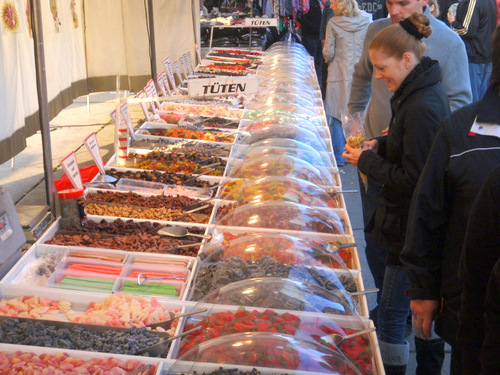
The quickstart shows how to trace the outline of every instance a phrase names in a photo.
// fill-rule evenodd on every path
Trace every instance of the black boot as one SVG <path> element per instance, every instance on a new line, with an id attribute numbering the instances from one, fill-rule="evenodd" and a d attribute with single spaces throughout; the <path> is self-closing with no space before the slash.
<path id="1" fill-rule="evenodd" d="M 417 366 L 416 373 L 418 375 L 440 375 L 445 355 L 444 348 L 445 344 L 443 340 L 438 338 L 438 339 L 427 340 L 415 337 L 416 355 Z"/>
<path id="2" fill-rule="evenodd" d="M 407 366 L 390 366 L 384 365 L 385 374 L 388 375 L 405 375 Z"/>

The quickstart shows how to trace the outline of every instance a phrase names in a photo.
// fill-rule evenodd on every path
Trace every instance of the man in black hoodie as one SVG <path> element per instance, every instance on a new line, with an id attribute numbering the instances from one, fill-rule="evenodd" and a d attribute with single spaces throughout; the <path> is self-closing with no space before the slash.
<path id="1" fill-rule="evenodd" d="M 318 82 L 321 87 L 322 79 L 322 47 L 320 37 L 320 28 L 322 16 L 322 11 L 320 3 L 321 0 L 309 0 L 309 9 L 308 13 L 303 14 L 298 17 L 297 20 L 300 24 L 302 43 L 311 56 L 313 56 L 315 65 L 315 70 L 318 78 Z"/>
<path id="2" fill-rule="evenodd" d="M 496 5 L 495 0 L 461 0 L 457 6 L 456 17 L 451 12 L 447 15 L 449 23 L 453 30 L 461 37 L 465 44 L 468 57 L 471 86 L 474 102 L 480 100 L 488 88 L 489 78 L 491 74 L 491 38 L 496 26 Z"/>

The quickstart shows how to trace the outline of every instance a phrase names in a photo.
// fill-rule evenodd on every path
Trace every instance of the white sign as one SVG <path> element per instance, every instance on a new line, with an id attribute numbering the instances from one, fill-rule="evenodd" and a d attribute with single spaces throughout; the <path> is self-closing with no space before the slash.
<path id="1" fill-rule="evenodd" d="M 120 107 L 121 114 L 123 119 L 127 125 L 129 130 L 129 132 L 132 138 L 134 139 L 136 138 L 134 132 L 134 130 L 130 114 L 128 109 L 128 105 L 129 104 L 125 103 Z"/>
<path id="2" fill-rule="evenodd" d="M 157 80 L 159 87 L 161 90 L 163 96 L 167 96 L 167 91 L 165 87 L 164 80 L 163 82 L 163 77 L 162 77 L 160 72 L 157 76 Z"/>
<path id="3" fill-rule="evenodd" d="M 142 102 L 139 102 L 140 105 L 147 120 L 148 121 L 150 121 L 150 115 L 146 105 L 146 103 L 141 101 Z M 137 93 L 137 98 L 141 99 L 145 98 L 146 95 L 144 91 L 142 90 Z"/>
<path id="4" fill-rule="evenodd" d="M 257 92 L 259 87 L 259 83 L 258 78 L 254 76 L 248 77 L 224 77 L 200 79 L 192 79 L 188 80 L 188 93 L 189 97 L 200 97 L 223 96 L 230 96 L 242 94 L 253 94 Z"/>
<path id="5" fill-rule="evenodd" d="M 152 98 L 156 97 L 155 96 L 152 88 L 149 84 L 144 87 L 144 91 L 146 92 L 147 97 Z M 151 103 L 151 108 L 154 114 L 158 113 L 157 112 L 156 104 L 153 100 Z"/>
<path id="6" fill-rule="evenodd" d="M 175 70 L 178 75 L 179 78 L 182 82 L 183 78 L 179 68 L 179 64 L 178 61 L 174 61 L 173 64 L 173 66 Z"/>
<path id="7" fill-rule="evenodd" d="M 165 96 L 170 95 L 172 94 L 171 90 L 167 75 L 165 72 L 161 72 L 159 75 L 159 81 L 161 81 L 163 82 L 163 86 L 166 90 L 166 92 Z"/>
<path id="8" fill-rule="evenodd" d="M 201 62 L 202 59 L 201 54 L 201 48 L 199 43 L 196 43 L 195 45 L 195 49 L 197 54 L 198 60 L 198 62 Z"/>
<path id="9" fill-rule="evenodd" d="M 105 175 L 104 163 L 103 162 L 95 132 L 92 132 L 85 140 L 85 145 L 90 153 L 99 170 L 102 175 Z"/>
<path id="10" fill-rule="evenodd" d="M 189 69 L 186 64 L 186 58 L 185 60 L 186 55 L 184 53 L 179 60 L 180 65 L 183 73 L 184 74 L 184 78 L 187 78 L 189 74 Z"/>
<path id="11" fill-rule="evenodd" d="M 191 51 L 188 51 L 187 54 L 187 59 L 191 68 L 191 71 L 192 73 L 195 69 L 195 67 L 191 53 Z"/>
<path id="12" fill-rule="evenodd" d="M 270 19 L 262 18 L 246 18 L 245 21 L 245 26 L 250 27 L 277 27 L 278 25 L 278 20 L 274 18 L 268 18 Z"/>
<path id="13" fill-rule="evenodd" d="M 62 159 L 61 164 L 67 176 L 72 184 L 76 188 L 83 189 L 83 184 L 80 172 L 76 158 L 76 154 L 72 151 L 69 155 Z"/>
<path id="14" fill-rule="evenodd" d="M 177 88 L 174 75 L 171 63 L 169 57 L 166 57 L 163 61 L 167 74 L 172 86 L 175 90 L 176 86 Z"/>

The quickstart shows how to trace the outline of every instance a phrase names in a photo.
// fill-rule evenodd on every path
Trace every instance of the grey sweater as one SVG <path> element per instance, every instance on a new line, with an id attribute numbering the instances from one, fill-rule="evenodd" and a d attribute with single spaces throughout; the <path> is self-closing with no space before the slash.
<path id="1" fill-rule="evenodd" d="M 362 55 L 355 66 L 348 105 L 348 109 L 350 114 L 366 110 L 365 122 L 366 138 L 370 139 L 381 135 L 381 131 L 389 126 L 391 116 L 390 99 L 392 94 L 381 80 L 375 80 L 373 73 L 373 68 L 368 55 L 368 48 L 371 41 L 379 31 L 392 24 L 391 18 L 375 20 L 368 28 L 364 42 Z M 468 61 L 465 46 L 460 37 L 442 22 L 431 15 L 429 9 L 425 7 L 424 13 L 429 17 L 433 31 L 432 35 L 424 41 L 426 45 L 425 55 L 439 62 L 441 69 L 441 79 L 449 101 L 450 109 L 453 111 L 471 102 L 472 98 L 468 69 Z"/>

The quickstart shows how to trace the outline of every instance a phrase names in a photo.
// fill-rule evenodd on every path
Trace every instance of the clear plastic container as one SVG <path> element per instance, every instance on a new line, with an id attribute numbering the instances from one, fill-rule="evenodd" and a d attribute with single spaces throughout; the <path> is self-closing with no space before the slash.
<path id="1" fill-rule="evenodd" d="M 304 180 L 291 177 L 273 176 L 257 178 L 246 181 L 229 191 L 225 190 L 221 198 L 240 202 L 253 203 L 268 201 L 285 201 L 303 204 L 308 206 L 326 208 L 338 208 L 340 204 L 339 200 L 335 198 L 335 194 L 331 196 L 326 190 L 319 186 L 310 182 Z"/>
<path id="2" fill-rule="evenodd" d="M 78 189 L 75 188 L 59 191 L 58 194 L 61 216 L 60 224 L 62 229 L 71 229 L 81 227 L 87 225 L 87 217 L 85 211 L 85 204 L 84 189 Z"/>
<path id="3" fill-rule="evenodd" d="M 295 203 L 280 201 L 265 201 L 267 202 L 254 203 L 248 204 L 238 207 L 221 218 L 216 218 L 216 224 L 220 225 L 237 226 L 260 228 L 315 232 L 334 234 L 344 234 L 343 224 L 340 218 L 336 212 L 332 210 L 321 210 Z"/>
<path id="4" fill-rule="evenodd" d="M 255 261 L 265 256 L 269 256 L 275 261 L 280 261 L 286 264 L 313 266 L 322 266 L 339 269 L 348 270 L 348 268 L 341 256 L 336 252 L 332 252 L 328 247 L 318 244 L 306 239 L 284 234 L 264 233 L 255 233 L 239 237 L 227 242 L 220 243 L 220 240 L 214 239 L 205 245 L 201 254 L 199 254 L 200 258 L 204 259 L 204 263 L 214 262 L 223 259 L 228 259 L 237 256 L 246 261 Z"/>
<path id="5" fill-rule="evenodd" d="M 261 278 L 253 278 L 232 283 L 222 287 L 210 293 L 198 302 L 205 304 L 231 305 L 299 311 L 318 312 L 346 316 L 356 316 L 357 314 L 350 296 L 343 291 L 339 290 L 332 292 L 318 286 L 304 282 L 292 280 L 287 278 L 265 277 Z"/>
<path id="6" fill-rule="evenodd" d="M 310 130 L 296 125 L 284 124 L 275 124 L 263 125 L 257 122 L 255 125 L 251 124 L 247 126 L 244 130 L 237 138 L 237 143 L 248 144 L 252 144 L 270 138 L 285 138 L 299 141 L 309 145 L 319 151 L 326 151 L 329 149 L 328 144 L 328 140 L 320 135 L 319 132 Z"/>
<path id="7" fill-rule="evenodd" d="M 340 375 L 347 374 L 362 374 L 351 361 L 342 354 L 320 344 L 286 334 L 263 332 L 247 332 L 230 334 L 214 338 L 193 347 L 185 352 L 179 357 L 179 361 L 193 361 L 198 363 L 202 362 L 267 367 L 279 369 L 297 370 Z M 169 374 L 176 374 L 175 365 L 169 370 Z"/>
<path id="8" fill-rule="evenodd" d="M 119 190 L 128 191 L 136 193 L 152 194 L 157 195 L 162 195 L 165 185 L 161 183 L 158 183 L 150 181 L 136 180 L 137 179 L 120 178 L 116 184 L 116 189 Z"/>
<path id="9" fill-rule="evenodd" d="M 319 169 L 307 162 L 288 155 L 261 155 L 250 159 L 243 160 L 235 165 L 230 171 L 226 171 L 226 177 L 235 178 L 259 178 L 273 176 L 280 176 L 293 177 L 311 182 L 319 185 L 336 186 L 334 175 L 325 173 Z"/>

